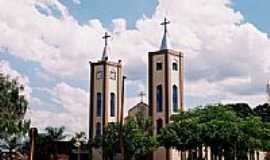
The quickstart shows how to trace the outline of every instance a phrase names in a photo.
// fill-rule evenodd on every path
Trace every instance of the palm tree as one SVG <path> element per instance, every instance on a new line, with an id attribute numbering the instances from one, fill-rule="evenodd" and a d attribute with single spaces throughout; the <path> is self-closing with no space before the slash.
<path id="1" fill-rule="evenodd" d="M 80 150 L 82 145 L 87 143 L 87 140 L 85 132 L 81 132 L 83 131 L 76 133 L 75 133 L 74 137 L 72 137 L 71 141 L 74 145 L 75 146 L 76 146 L 78 150 L 76 151 L 78 152 L 77 156 L 77 160 L 80 160 Z"/>
<path id="2" fill-rule="evenodd" d="M 57 127 L 46 127 L 45 129 L 47 133 L 46 134 L 48 139 L 49 137 L 49 140 L 54 141 L 60 141 L 66 138 L 66 137 L 65 133 L 64 135 L 65 127 L 55 128 Z"/>
<path id="3" fill-rule="evenodd" d="M 45 127 L 46 133 L 47 131 L 46 136 L 47 140 L 49 145 L 51 149 L 50 153 L 53 157 L 53 159 L 56 159 L 56 151 L 57 149 L 55 145 L 54 146 L 54 142 L 60 141 L 66 138 L 68 136 L 64 134 L 65 128 L 66 127 L 55 128 L 57 127 L 47 127 L 46 129 Z"/>

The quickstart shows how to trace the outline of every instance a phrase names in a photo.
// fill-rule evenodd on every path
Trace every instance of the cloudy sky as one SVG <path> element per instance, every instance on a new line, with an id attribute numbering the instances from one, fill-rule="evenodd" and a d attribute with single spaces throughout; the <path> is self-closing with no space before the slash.
<path id="1" fill-rule="evenodd" d="M 154 0 L 37 0 L 0 0 L 0 71 L 9 74 L 13 77 L 18 77 L 19 81 L 27 86 L 26 94 L 30 104 L 27 115 L 32 121 L 32 125 L 41 129 L 47 126 L 66 126 L 68 132 L 88 131 L 89 77 L 89 61 L 100 60 L 104 42 L 101 38 L 106 30 L 114 37 L 110 40 L 111 52 L 109 56 L 111 60 L 123 59 L 125 73 L 128 78 L 126 88 L 127 92 L 125 104 L 125 110 L 139 102 L 137 94 L 141 91 L 147 92 L 147 53 L 159 49 L 162 33 L 160 23 L 166 15 L 172 23 L 169 27 L 170 38 L 174 49 L 184 52 L 185 60 L 185 107 L 189 108 L 210 103 L 246 102 L 253 106 L 266 102 L 265 85 L 270 77 L 270 41 L 269 37 L 270 29 L 269 9 L 270 4 L 269 0 Z"/>

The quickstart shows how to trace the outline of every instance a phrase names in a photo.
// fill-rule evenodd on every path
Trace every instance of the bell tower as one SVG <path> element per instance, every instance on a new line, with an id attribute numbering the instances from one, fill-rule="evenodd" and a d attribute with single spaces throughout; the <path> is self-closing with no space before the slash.
<path id="1" fill-rule="evenodd" d="M 90 62 L 90 112 L 89 140 L 94 140 L 98 136 L 102 135 L 105 126 L 109 123 L 113 123 L 122 121 L 123 117 L 123 86 L 124 78 L 123 76 L 121 59 L 117 62 L 109 61 L 109 55 L 110 49 L 108 44 L 108 40 L 110 37 L 107 31 L 103 37 L 104 41 L 105 39 L 105 44 L 101 60 L 95 63 Z M 98 149 L 91 149 L 92 153 L 92 158 L 96 160 L 102 160 L 103 156 L 102 155 L 102 148 Z"/>
<path id="2" fill-rule="evenodd" d="M 153 125 L 154 125 L 153 134 L 155 135 L 159 134 L 162 127 L 170 122 L 171 115 L 184 110 L 183 101 L 183 53 L 179 51 L 176 51 L 171 48 L 168 32 L 168 25 L 170 22 L 165 18 L 161 25 L 164 26 L 164 32 L 161 44 L 160 50 L 153 52 L 149 52 L 148 59 L 148 80 L 149 92 L 149 116 L 152 117 Z M 153 160 L 168 160 L 173 159 L 179 155 L 172 150 L 167 150 L 161 147 L 153 153 Z"/>

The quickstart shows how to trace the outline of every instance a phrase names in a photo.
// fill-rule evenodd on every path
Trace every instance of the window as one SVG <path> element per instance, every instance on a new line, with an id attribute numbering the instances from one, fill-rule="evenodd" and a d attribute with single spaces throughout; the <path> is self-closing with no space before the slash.
<path id="1" fill-rule="evenodd" d="M 173 112 L 177 112 L 178 110 L 178 89 L 176 85 L 174 85 L 172 89 L 173 91 L 173 98 L 172 96 L 173 100 L 172 99 L 173 102 Z"/>
<path id="2" fill-rule="evenodd" d="M 110 79 L 115 80 L 116 80 L 116 72 L 115 71 L 111 71 L 110 74 Z"/>
<path id="3" fill-rule="evenodd" d="M 115 115 L 115 95 L 116 94 L 112 93 L 110 95 L 110 114 L 113 118 Z"/>
<path id="4" fill-rule="evenodd" d="M 99 79 L 103 79 L 103 72 L 102 71 L 98 71 L 96 74 L 96 78 Z"/>
<path id="5" fill-rule="evenodd" d="M 162 64 L 163 63 L 160 62 L 156 63 L 156 70 L 162 70 Z"/>
<path id="6" fill-rule="evenodd" d="M 158 119 L 157 122 L 157 134 L 160 134 L 163 124 L 163 123 L 162 119 Z"/>
<path id="7" fill-rule="evenodd" d="M 96 112 L 97 116 L 101 116 L 102 100 L 102 96 L 101 93 L 97 93 L 97 108 Z"/>
<path id="8" fill-rule="evenodd" d="M 101 134 L 101 123 L 99 122 L 97 122 L 96 127 L 96 136 L 100 136 Z"/>
<path id="9" fill-rule="evenodd" d="M 156 94 L 156 103 L 157 109 L 156 107 L 157 111 L 158 112 L 162 112 L 163 95 L 161 94 L 163 94 L 162 91 L 162 85 L 157 86 L 157 87 L 156 91 L 157 89 Z"/>
<path id="10" fill-rule="evenodd" d="M 173 70 L 176 71 L 178 70 L 178 64 L 175 62 L 173 62 L 172 67 Z"/>

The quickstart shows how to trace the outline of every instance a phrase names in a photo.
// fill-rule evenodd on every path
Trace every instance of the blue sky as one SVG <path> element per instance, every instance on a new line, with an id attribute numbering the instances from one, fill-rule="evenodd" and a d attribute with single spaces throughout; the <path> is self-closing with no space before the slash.
<path id="1" fill-rule="evenodd" d="M 137 19 L 141 18 L 142 15 L 151 16 L 155 9 L 158 2 L 155 0 L 146 0 L 148 1 L 142 0 L 119 0 L 115 1 L 111 0 L 81 0 L 81 5 L 75 4 L 71 1 L 63 0 L 60 1 L 71 8 L 71 12 L 75 18 L 81 22 L 82 24 L 86 23 L 91 19 L 101 19 L 102 23 L 106 26 L 109 27 L 111 23 L 112 19 L 119 18 L 123 18 L 127 20 L 129 27 L 133 28 Z"/>
<path id="2" fill-rule="evenodd" d="M 137 19 L 141 18 L 142 15 L 151 16 L 154 12 L 158 2 L 157 0 L 128 0 L 130 1 L 124 0 L 117 0 L 117 2 L 110 0 L 80 0 L 81 4 L 79 5 L 69 0 L 61 0 L 61 2 L 67 6 L 70 10 L 73 16 L 82 24 L 87 23 L 89 19 L 100 19 L 105 26 L 110 27 L 112 19 L 118 18 L 122 18 L 126 19 L 129 27 L 133 28 Z M 259 29 L 265 32 L 270 33 L 270 20 L 268 16 L 270 13 L 269 7 L 270 5 L 270 1 L 266 0 L 232 0 L 232 7 L 236 10 L 241 12 L 247 21 L 252 23 L 256 25 Z"/>
<path id="3" fill-rule="evenodd" d="M 41 1 L 41 5 L 34 0 L 35 8 L 23 2 L 16 4 L 16 0 L 11 0 L 6 8 L 14 8 L 14 13 L 4 9 L 0 11 L 0 31 L 6 34 L 0 38 L 0 60 L 7 62 L 11 68 L 29 79 L 28 85 L 32 89 L 30 104 L 31 112 L 36 114 L 32 117 L 35 125 L 41 128 L 47 125 L 62 125 L 67 123 L 66 117 L 70 115 L 76 118 L 68 119 L 68 123 L 79 121 L 87 121 L 86 114 L 79 112 L 74 115 L 73 111 L 80 110 L 79 107 L 83 107 L 82 112 L 87 112 L 89 83 L 88 74 L 88 60 L 95 61 L 100 57 L 103 43 L 100 37 L 104 31 L 112 32 L 114 38 L 111 40 L 113 53 L 110 57 L 125 59 L 125 74 L 130 78 L 127 85 L 126 107 L 130 107 L 140 101 L 136 94 L 142 90 L 147 91 L 146 77 L 146 52 L 159 47 L 162 32 L 157 23 L 163 18 L 164 12 L 168 12 L 169 18 L 173 19 L 173 23 L 169 26 L 171 39 L 174 47 L 184 49 L 185 57 L 186 88 L 185 103 L 188 108 L 209 103 L 243 101 L 253 104 L 262 103 L 264 98 L 264 84 L 267 78 L 267 66 L 262 66 L 257 64 L 265 63 L 270 44 L 267 37 L 270 33 L 269 0 L 232 0 L 230 7 L 221 0 L 219 4 L 212 0 L 207 4 L 194 0 L 159 0 L 136 0 L 80 0 L 80 3 L 74 3 L 75 0 L 57 0 L 48 4 Z M 254 53 L 263 54 L 255 58 L 250 58 Z M 229 8 L 240 12 L 241 16 L 231 11 Z M 242 15 L 244 19 L 241 25 L 235 24 L 241 20 Z M 59 121 L 55 121 L 54 116 L 62 117 Z M 228 33 L 222 42 L 223 33 Z M 52 13 L 52 17 L 48 16 L 47 11 Z M 231 45 L 223 48 L 221 44 Z M 209 21 L 202 21 L 206 16 Z M 66 8 L 69 13 L 64 16 Z M 202 31 L 197 31 L 200 25 Z M 78 120 L 78 115 L 84 115 Z M 36 6 L 39 12 L 34 11 Z M 21 10 L 16 10 L 17 5 Z M 118 19 L 117 23 L 112 21 Z M 84 95 L 84 99 L 79 99 Z M 189 5 L 193 6 L 187 9 Z M 253 77 L 259 77 L 259 80 Z"/>
<path id="4" fill-rule="evenodd" d="M 246 21 L 250 22 L 254 24 L 261 30 L 265 32 L 270 33 L 270 20 L 268 15 L 270 15 L 270 9 L 269 11 L 270 1 L 266 0 L 233 0 L 233 4 L 232 7 L 237 10 L 241 12 L 244 16 L 246 20 Z"/>

